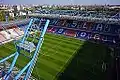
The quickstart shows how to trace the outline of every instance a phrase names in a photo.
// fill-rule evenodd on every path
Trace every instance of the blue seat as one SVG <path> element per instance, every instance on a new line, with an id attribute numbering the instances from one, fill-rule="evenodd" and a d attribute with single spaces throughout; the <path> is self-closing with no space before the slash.
<path id="1" fill-rule="evenodd" d="M 63 34 L 65 31 L 65 29 L 61 28 L 60 28 L 54 33 L 59 34 Z"/>

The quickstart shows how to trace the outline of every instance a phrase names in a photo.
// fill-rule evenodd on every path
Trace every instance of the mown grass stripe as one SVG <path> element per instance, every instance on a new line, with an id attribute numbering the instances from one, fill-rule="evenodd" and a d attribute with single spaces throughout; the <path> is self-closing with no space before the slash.
<path id="1" fill-rule="evenodd" d="M 69 55 L 67 56 L 61 55 L 65 53 L 61 53 L 58 51 L 55 52 L 53 49 L 49 49 L 49 50 L 45 52 L 46 51 L 43 51 L 45 55 L 51 56 L 52 55 L 52 56 L 56 55 L 61 58 L 65 59 L 69 57 Z M 53 52 L 55 54 L 52 54 Z"/>
<path id="2" fill-rule="evenodd" d="M 73 43 L 76 41 L 67 41 L 59 40 L 59 41 L 52 39 L 47 38 L 45 39 L 45 43 L 48 42 L 52 42 L 50 41 L 54 42 L 58 42 L 56 43 L 62 42 L 66 44 L 70 44 L 74 46 L 76 46 L 81 42 L 79 42 L 75 44 Z"/>
<path id="3" fill-rule="evenodd" d="M 47 65 L 43 63 L 38 61 L 36 65 L 37 68 L 40 68 L 38 69 L 39 71 L 44 70 L 50 74 L 54 76 L 55 76 L 55 74 L 59 71 L 57 71 L 54 69 L 48 66 L 50 65 L 48 61 L 48 64 Z M 38 64 L 39 64 L 39 65 L 38 66 Z"/>
<path id="4" fill-rule="evenodd" d="M 73 42 L 69 43 L 65 43 L 61 41 L 57 42 L 59 41 L 52 41 L 54 40 L 48 41 L 47 40 L 43 43 L 45 44 L 49 43 L 53 45 L 59 44 L 57 45 L 60 46 L 61 46 L 65 48 L 65 47 L 68 48 L 73 49 L 77 46 L 75 45 L 70 44 Z M 79 45 L 80 44 L 76 45 L 79 46 Z M 72 45 L 70 46 L 67 45 Z M 47 42 L 46 43 L 46 41 L 47 41 Z"/>
<path id="5" fill-rule="evenodd" d="M 64 62 L 64 60 L 68 59 L 66 58 L 60 57 L 56 54 L 57 55 L 53 55 L 50 57 L 55 57 L 59 60 L 63 62 Z"/>
<path id="6" fill-rule="evenodd" d="M 54 45 L 56 46 L 52 45 L 51 47 L 51 44 L 45 44 L 44 46 L 44 43 L 42 49 L 45 50 L 49 49 L 50 48 L 54 49 L 55 51 L 57 48 L 57 51 L 60 51 L 70 55 L 72 55 L 68 53 L 72 53 L 73 49 L 70 49 L 66 47 L 66 50 L 65 48 L 64 50 L 65 47 L 64 47 L 57 45 L 58 46 Z"/>
<path id="7" fill-rule="evenodd" d="M 52 36 L 51 35 L 45 35 L 45 38 L 47 38 L 47 39 L 50 38 L 50 39 L 58 41 L 57 40 L 59 41 L 59 40 L 61 40 L 66 42 L 67 41 L 67 42 L 73 42 L 74 44 L 76 44 L 80 42 L 81 43 L 82 42 L 83 43 L 84 41 L 80 41 L 81 40 L 75 39 L 75 38 L 68 38 L 69 37 L 61 36 L 61 35 L 54 35 L 54 36 L 53 35 Z M 74 41 L 74 42 L 73 41 Z"/>
<path id="8" fill-rule="evenodd" d="M 43 78 L 41 79 L 48 80 L 53 80 L 54 78 L 64 66 L 74 53 L 75 50 L 83 44 L 83 40 L 82 42 L 78 40 L 73 38 L 69 38 L 62 36 L 55 35 L 51 34 L 46 34 L 45 37 L 45 39 L 40 53 L 44 53 L 45 54 L 40 54 L 40 55 L 37 62 L 35 67 L 37 71 L 37 72 L 36 74 L 35 70 L 33 73 L 33 75 L 36 75 L 36 77 L 41 77 Z M 5 50 L 3 52 L 4 54 L 4 52 L 8 54 L 10 53 L 15 50 L 15 47 L 12 41 L 11 43 L 9 43 L 5 44 L 5 47 L 7 48 L 0 48 L 1 49 Z M 26 58 L 22 58 L 24 57 L 20 56 L 18 62 L 19 60 L 19 64 L 17 61 L 17 66 L 20 68 L 24 66 L 27 63 L 28 59 Z M 49 54 L 50 54 L 50 56 L 46 56 Z M 37 75 L 37 73 L 40 75 L 38 76 Z M 6 51 L 7 49 L 8 51 Z M 9 53 L 7 52 L 9 51 Z M 3 53 L 2 55 L 4 55 Z M 52 47 L 54 48 L 51 48 Z M 10 49 L 11 48 L 13 49 Z M 52 55 L 53 54 L 55 55 Z"/>
<path id="9" fill-rule="evenodd" d="M 39 57 L 45 59 L 48 61 L 51 61 L 60 66 L 64 65 L 64 62 L 59 60 L 60 59 L 56 59 L 55 57 L 50 56 L 46 56 L 42 55 L 42 57 Z"/>
<path id="10" fill-rule="evenodd" d="M 53 80 L 54 76 L 53 76 L 47 72 L 47 71 L 42 69 L 38 71 L 38 67 L 37 69 L 37 74 L 38 74 L 43 77 L 44 80 Z M 36 73 L 32 73 L 35 74 L 36 74 Z"/>
<path id="11" fill-rule="evenodd" d="M 40 62 L 45 64 L 48 65 L 48 62 L 49 62 L 50 65 L 48 66 L 56 70 L 57 71 L 59 71 L 60 66 L 51 61 L 48 61 L 45 59 L 42 58 L 41 57 Z"/>

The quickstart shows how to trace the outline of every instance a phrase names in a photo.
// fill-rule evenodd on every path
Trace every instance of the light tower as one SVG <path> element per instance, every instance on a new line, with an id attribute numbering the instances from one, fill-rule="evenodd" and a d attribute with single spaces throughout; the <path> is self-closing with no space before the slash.
<path id="1" fill-rule="evenodd" d="M 21 79 L 24 80 L 29 80 L 30 77 L 36 62 L 39 54 L 40 49 L 42 45 L 44 38 L 44 36 L 50 21 L 49 20 L 45 20 L 41 19 L 42 20 L 36 19 L 31 19 L 29 24 L 24 34 L 24 35 L 21 40 L 19 40 L 15 41 L 16 51 L 16 52 L 7 57 L 6 57 L 1 60 L 0 59 L 0 63 L 4 63 L 5 62 L 9 59 L 13 57 L 14 58 L 7 71 L 3 67 L 2 74 L 1 78 L 4 80 L 19 80 L 23 74 L 24 72 L 24 78 Z M 16 73 L 18 74 L 12 75 L 12 72 L 16 64 L 16 61 L 20 58 L 18 58 L 20 55 L 25 56 L 27 58 L 29 58 L 29 62 L 18 72 Z M 39 21 L 39 24 L 32 24 L 36 21 Z M 43 27 L 42 29 L 41 27 L 41 23 Z M 22 52 L 23 50 L 24 52 L 24 53 Z M 43 25 L 44 23 L 44 27 Z"/>

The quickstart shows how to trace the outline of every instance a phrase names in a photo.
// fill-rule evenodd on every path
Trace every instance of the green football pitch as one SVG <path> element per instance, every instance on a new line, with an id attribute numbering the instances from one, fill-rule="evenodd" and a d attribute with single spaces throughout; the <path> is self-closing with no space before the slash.
<path id="1" fill-rule="evenodd" d="M 108 64 L 109 64 L 110 58 L 110 54 L 109 56 L 110 51 L 107 47 L 101 44 L 97 44 L 89 42 L 78 40 L 79 39 L 70 38 L 58 35 L 50 34 L 46 34 L 45 36 L 43 45 L 38 59 L 32 75 L 38 79 L 39 80 L 102 80 L 100 79 L 105 80 L 106 71 L 102 70 L 101 65 L 103 61 Z M 0 46 L 0 56 L 1 60 L 2 58 L 11 54 L 15 52 L 15 47 L 13 43 L 14 42 L 10 42 Z M 18 61 L 17 62 L 16 66 L 19 68 L 22 68 L 28 61 L 28 59 L 22 56 L 20 56 Z"/>

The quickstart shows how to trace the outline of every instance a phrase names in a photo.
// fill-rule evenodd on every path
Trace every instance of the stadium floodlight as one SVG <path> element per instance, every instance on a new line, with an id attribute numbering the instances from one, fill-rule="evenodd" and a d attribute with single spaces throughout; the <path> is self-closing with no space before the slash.
<path id="1" fill-rule="evenodd" d="M 1 60 L 0 59 L 0 63 L 4 63 L 5 62 L 9 59 L 13 57 L 14 58 L 7 71 L 3 70 L 3 72 L 5 72 L 0 78 L 4 80 L 11 80 L 11 76 L 12 78 L 12 80 L 17 80 L 21 78 L 22 76 L 23 78 L 23 80 L 29 80 L 30 77 L 32 72 L 37 60 L 39 53 L 41 47 L 43 43 L 45 33 L 49 24 L 50 20 L 48 20 L 44 21 L 47 23 L 44 24 L 44 28 L 41 30 L 36 28 L 36 32 L 34 32 L 31 30 L 33 26 L 31 25 L 37 20 L 39 19 L 32 18 L 34 19 L 31 19 L 29 24 L 24 34 L 24 35 L 21 40 L 15 41 L 16 51 L 16 52 L 7 57 L 6 57 Z M 13 74 L 13 69 L 15 68 L 16 62 L 17 61 L 19 56 L 23 54 L 25 57 L 29 58 L 29 62 L 19 71 L 15 75 L 11 75 Z M 33 35 L 32 41 L 29 41 L 29 40 L 31 33 L 35 33 L 31 35 Z M 38 38 L 36 40 L 36 36 L 40 38 Z M 29 55 L 26 55 L 26 53 L 29 53 Z M 24 52 L 21 51 L 25 50 L 24 51 Z M 41 20 L 39 20 L 40 21 L 41 23 Z M 24 73 L 24 78 L 23 76 Z"/>

